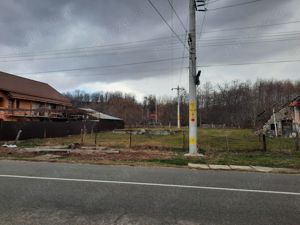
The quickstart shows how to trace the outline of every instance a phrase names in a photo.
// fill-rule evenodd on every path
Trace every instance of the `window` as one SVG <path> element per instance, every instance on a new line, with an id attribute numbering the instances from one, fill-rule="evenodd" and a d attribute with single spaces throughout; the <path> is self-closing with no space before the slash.
<path id="1" fill-rule="evenodd" d="M 20 107 L 20 100 L 16 100 L 16 108 L 19 109 Z"/>
<path id="2" fill-rule="evenodd" d="M 51 104 L 51 109 L 56 109 L 57 108 L 55 104 Z"/>
<path id="3" fill-rule="evenodd" d="M 5 103 L 4 98 L 0 97 L 0 107 L 4 107 Z"/>
<path id="4" fill-rule="evenodd" d="M 8 105 L 9 109 L 12 109 L 13 107 L 13 102 L 10 98 L 10 100 L 8 100 Z"/>
<path id="5" fill-rule="evenodd" d="M 271 130 L 275 130 L 275 124 L 271 124 L 271 126 L 270 124 Z"/>

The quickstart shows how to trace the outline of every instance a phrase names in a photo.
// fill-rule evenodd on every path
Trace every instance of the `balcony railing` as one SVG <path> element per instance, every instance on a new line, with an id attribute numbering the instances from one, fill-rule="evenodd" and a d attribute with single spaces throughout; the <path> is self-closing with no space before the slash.
<path id="1" fill-rule="evenodd" d="M 49 109 L 45 108 L 33 109 L 26 109 L 4 108 L 0 108 L 0 112 L 6 116 L 11 117 L 42 117 L 57 118 L 64 117 L 64 110 Z"/>
<path id="2" fill-rule="evenodd" d="M 26 109 L 6 108 L 0 108 L 0 116 L 10 118 L 21 118 L 19 117 L 26 118 L 39 118 L 60 119 L 83 119 L 86 117 L 86 113 L 82 112 L 82 110 L 77 109 L 73 108 L 65 109 L 51 109 L 47 108 L 31 109 Z"/>

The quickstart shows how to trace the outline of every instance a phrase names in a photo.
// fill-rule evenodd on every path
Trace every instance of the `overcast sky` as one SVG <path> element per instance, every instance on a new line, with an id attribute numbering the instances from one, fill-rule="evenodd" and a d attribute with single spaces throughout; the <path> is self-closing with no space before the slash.
<path id="1" fill-rule="evenodd" d="M 179 85 L 188 88 L 187 52 L 184 56 L 184 47 L 146 0 L 9 0 L 0 2 L 0 70 L 22 76 L 46 82 L 63 92 L 81 89 L 88 92 L 99 91 L 121 91 L 135 94 L 139 100 L 146 94 L 154 94 L 159 96 L 172 95 L 171 88 Z M 300 60 L 300 27 L 299 0 L 262 0 L 240 6 L 228 7 L 237 4 L 254 0 L 210 0 L 205 18 L 202 34 L 197 37 L 198 66 L 202 66 L 202 82 L 210 81 L 214 84 L 237 79 L 242 81 L 249 80 L 254 81 L 259 78 L 270 79 L 299 79 L 300 62 L 260 64 L 266 62 Z M 185 38 L 185 31 L 188 26 L 188 0 L 170 0 L 185 26 L 180 23 L 167 0 L 151 0 L 183 42 Z M 204 12 L 197 12 L 197 32 L 200 32 L 204 16 Z M 228 64 L 243 64 L 246 63 L 261 63 L 259 64 L 229 66 Z"/>

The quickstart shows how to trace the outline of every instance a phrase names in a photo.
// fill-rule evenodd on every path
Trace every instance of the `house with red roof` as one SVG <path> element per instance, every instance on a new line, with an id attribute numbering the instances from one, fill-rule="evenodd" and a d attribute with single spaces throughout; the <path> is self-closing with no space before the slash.
<path id="1" fill-rule="evenodd" d="M 70 100 L 68 99 L 48 84 L 25 78 L 11 74 L 0 72 L 0 121 L 37 121 L 49 118 L 57 118 L 62 117 L 62 111 L 71 106 Z"/>

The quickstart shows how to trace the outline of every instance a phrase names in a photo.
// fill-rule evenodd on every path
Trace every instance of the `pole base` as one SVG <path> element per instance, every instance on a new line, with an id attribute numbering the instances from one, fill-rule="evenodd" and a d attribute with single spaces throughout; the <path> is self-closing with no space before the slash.
<path id="1" fill-rule="evenodd" d="M 196 157 L 194 158 L 199 157 L 204 157 L 204 155 L 200 153 L 187 153 L 183 155 L 186 157 Z"/>

